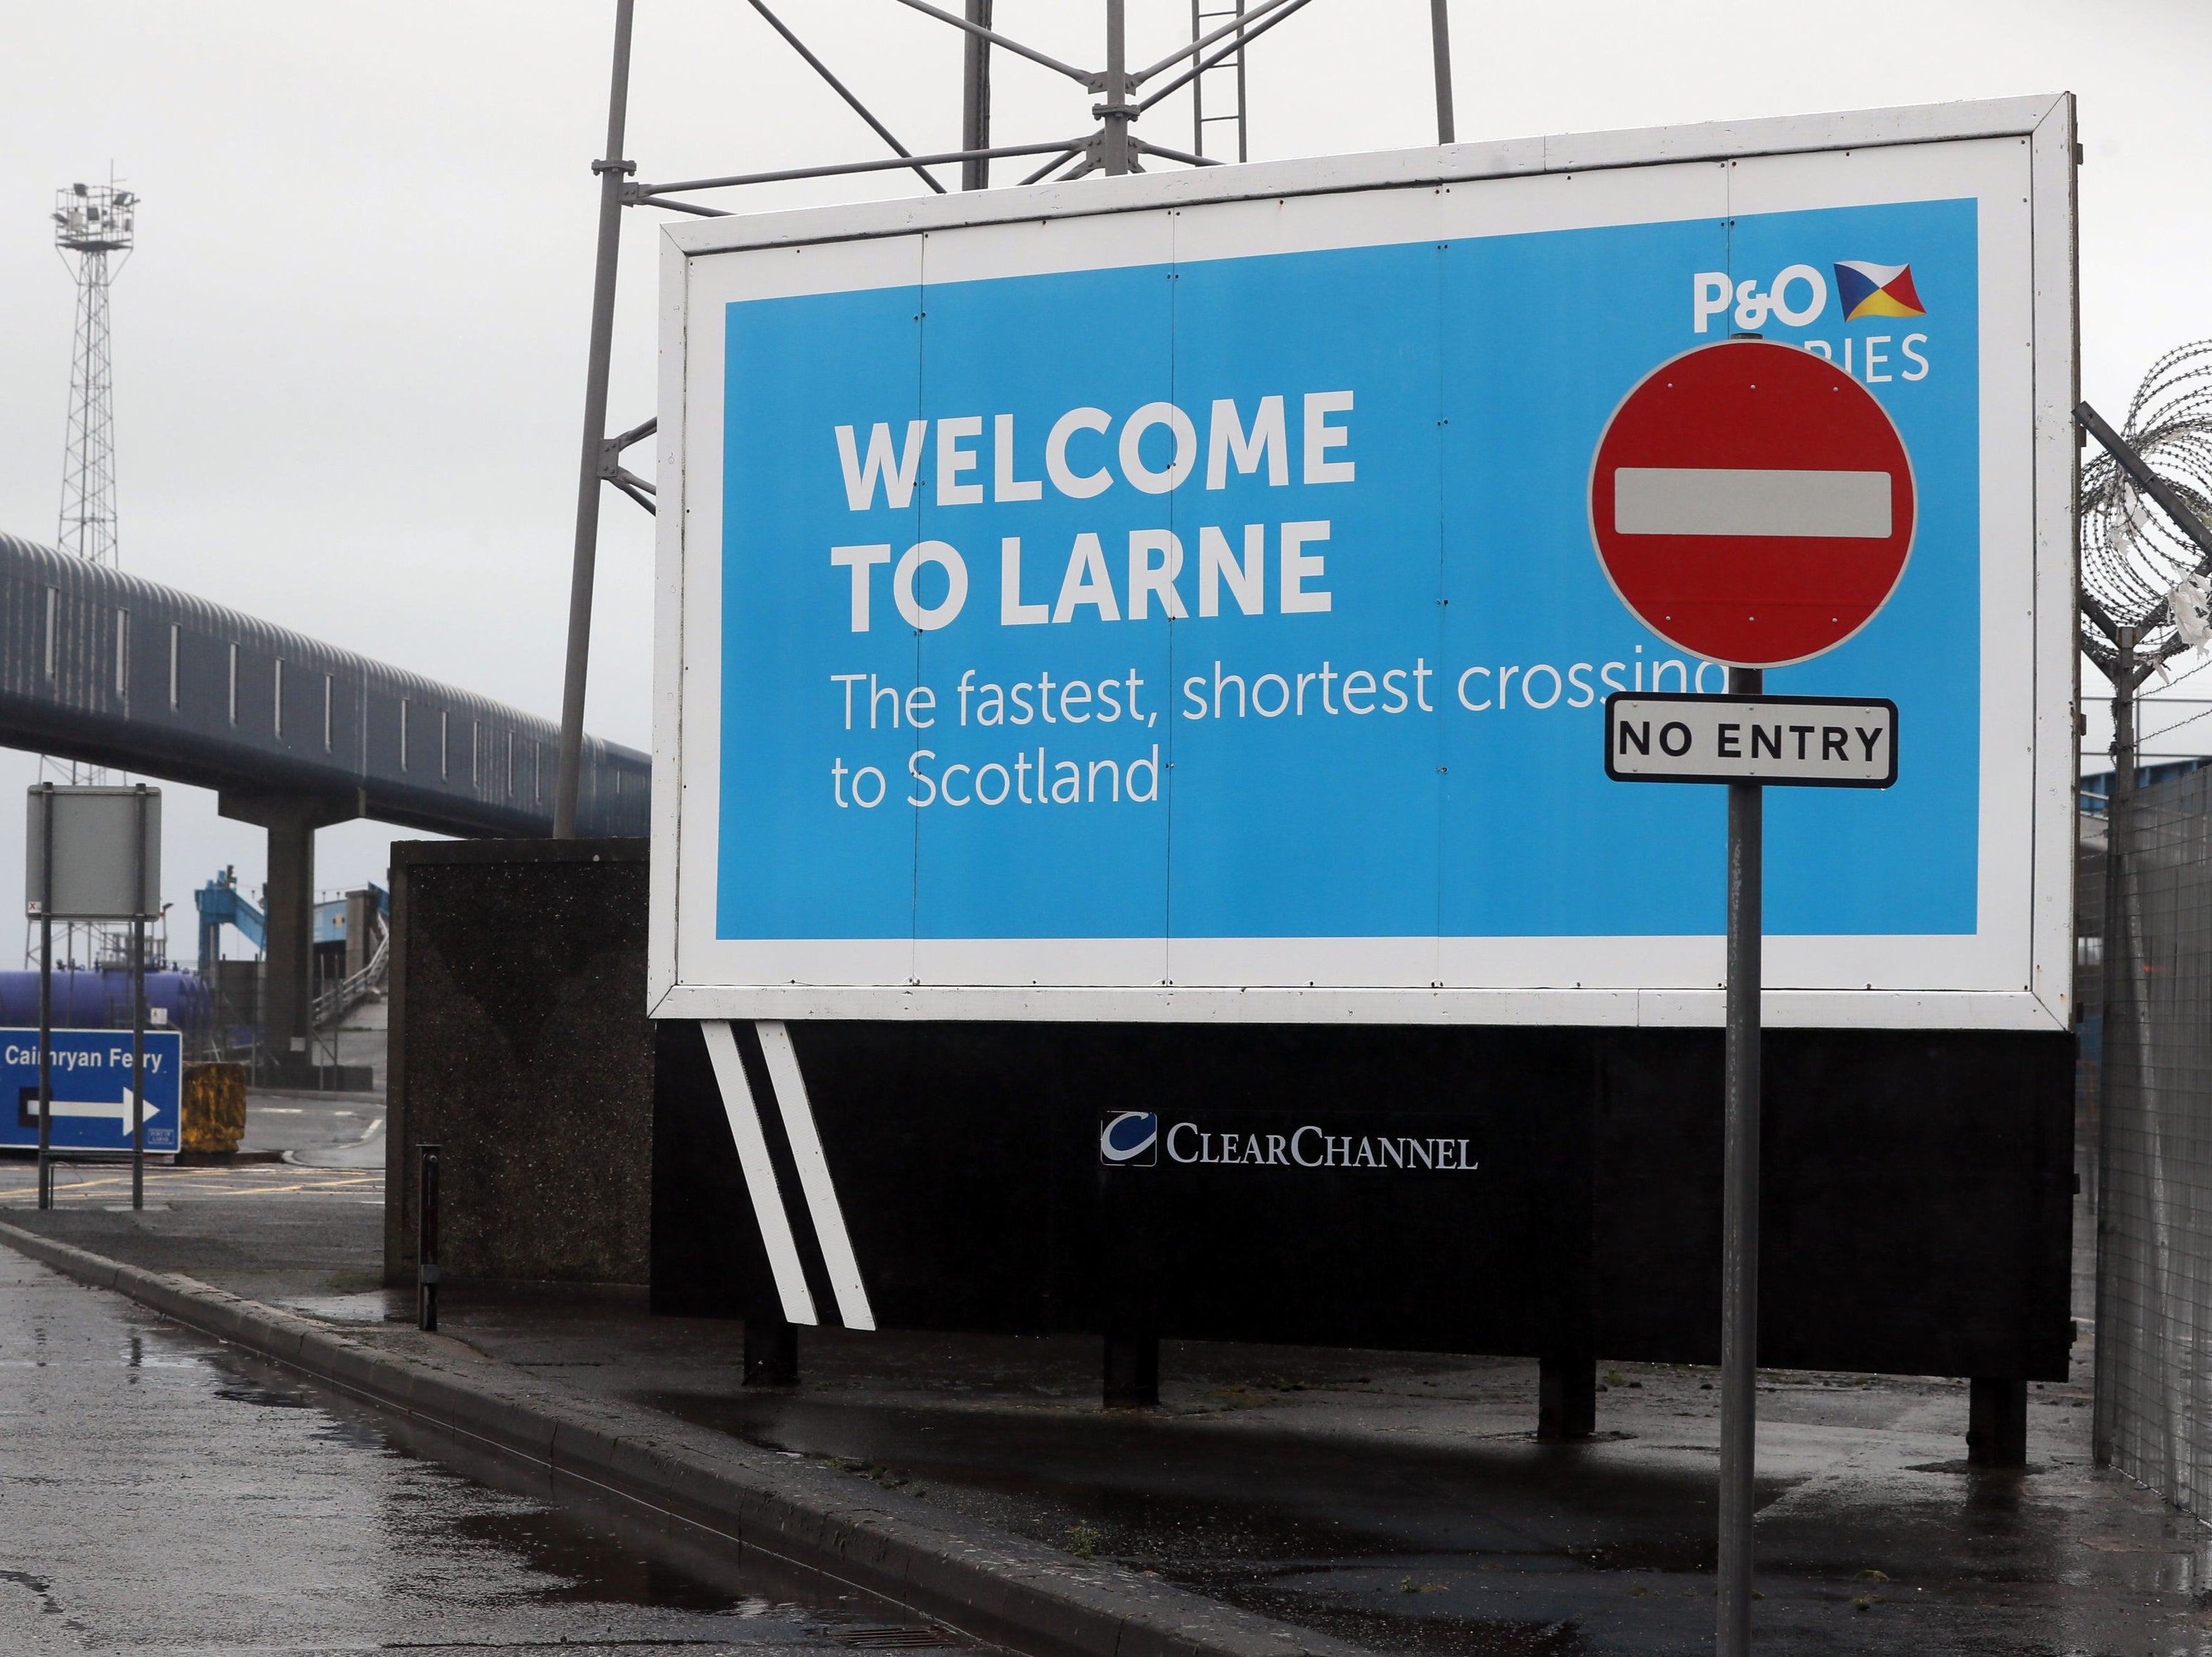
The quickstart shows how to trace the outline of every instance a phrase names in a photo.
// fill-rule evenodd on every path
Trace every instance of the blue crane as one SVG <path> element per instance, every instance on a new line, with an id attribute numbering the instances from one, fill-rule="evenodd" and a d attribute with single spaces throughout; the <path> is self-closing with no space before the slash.
<path id="1" fill-rule="evenodd" d="M 211 881 L 195 892 L 194 898 L 199 919 L 198 972 L 203 981 L 212 985 L 220 950 L 220 931 L 224 924 L 234 926 L 258 950 L 266 949 L 266 923 L 263 913 L 243 897 L 235 882 L 234 868 L 225 868 Z"/>

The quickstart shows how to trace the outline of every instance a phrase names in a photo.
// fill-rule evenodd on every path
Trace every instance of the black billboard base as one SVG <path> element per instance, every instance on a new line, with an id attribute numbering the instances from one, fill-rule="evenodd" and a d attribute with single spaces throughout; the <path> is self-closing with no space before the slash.
<path id="1" fill-rule="evenodd" d="M 752 1316 L 744 1320 L 743 1387 L 792 1387 L 799 1382 L 799 1341 L 797 1326 L 777 1316 Z"/>
<path id="2" fill-rule="evenodd" d="M 1968 1462 L 1972 1466 L 1992 1468 L 2024 1468 L 2027 1465 L 2027 1381 L 2023 1379 L 1975 1377 L 1970 1381 L 1969 1403 Z"/>
<path id="3" fill-rule="evenodd" d="M 1589 1438 L 1595 1431 L 1596 1360 L 1588 1354 L 1549 1354 L 1540 1357 L 1538 1440 L 1541 1442 L 1565 1442 Z"/>
<path id="4" fill-rule="evenodd" d="M 780 1090 L 752 1024 L 731 1026 L 799 1272 L 823 1319 L 860 1328 L 1100 1338 L 1105 1396 L 1151 1402 L 1163 1339 L 1540 1357 L 1531 1424 L 1550 1442 L 1588 1438 L 1595 1427 L 1595 1359 L 1705 1367 L 1720 1358 L 1722 1032 L 1711 1029 L 810 1022 L 776 1027 L 805 1089 Z M 1763 1033 L 1761 1369 L 1999 1378 L 1976 1465 L 2020 1465 L 2000 1405 L 2028 1381 L 2065 1381 L 2070 1363 L 2074 1041 L 2063 1033 L 1773 1029 Z M 662 1315 L 732 1319 L 784 1311 L 724 1099 L 697 1023 L 668 1019 L 654 1027 L 651 1308 Z M 792 1119 L 817 1135 L 830 1180 L 809 1192 L 787 1136 Z M 858 1278 L 840 1295 L 830 1260 L 847 1249 Z M 1131 1118 L 1146 1142 L 1109 1140 Z"/>

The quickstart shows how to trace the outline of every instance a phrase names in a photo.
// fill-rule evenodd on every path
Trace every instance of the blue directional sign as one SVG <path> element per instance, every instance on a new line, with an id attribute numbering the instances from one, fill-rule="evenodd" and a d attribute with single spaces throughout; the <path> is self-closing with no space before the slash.
<path id="1" fill-rule="evenodd" d="M 129 1030 L 69 1029 L 51 1032 L 52 1114 L 50 1144 L 57 1148 L 129 1150 L 132 1144 L 132 1036 Z M 177 1030 L 149 1029 L 144 1037 L 144 1146 L 149 1152 L 173 1153 L 180 1148 L 182 1036 Z M 39 1142 L 39 1034 L 36 1029 L 0 1029 L 0 1089 L 4 1089 L 5 1108 L 0 1108 L 0 1145 L 34 1148 Z"/>

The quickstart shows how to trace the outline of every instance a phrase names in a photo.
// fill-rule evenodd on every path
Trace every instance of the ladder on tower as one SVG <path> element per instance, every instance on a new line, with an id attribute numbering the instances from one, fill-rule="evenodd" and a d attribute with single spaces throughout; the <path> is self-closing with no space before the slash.
<path id="1" fill-rule="evenodd" d="M 1194 153 L 1207 159 L 1243 162 L 1249 160 L 1244 40 L 1241 32 L 1228 38 L 1234 48 L 1193 78 Z M 1194 42 L 1210 30 L 1245 16 L 1247 0 L 1192 0 L 1192 38 Z M 1208 149 L 1209 135 L 1216 148 Z M 1210 48 L 1207 57 L 1220 49 Z M 1232 139 L 1234 154 L 1228 154 Z"/>

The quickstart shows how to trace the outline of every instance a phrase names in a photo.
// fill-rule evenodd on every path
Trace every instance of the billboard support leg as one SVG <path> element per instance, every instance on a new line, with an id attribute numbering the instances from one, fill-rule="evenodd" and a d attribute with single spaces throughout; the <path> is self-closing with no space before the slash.
<path id="1" fill-rule="evenodd" d="M 1431 0 L 1433 69 L 1435 80 L 1437 143 L 1447 146 L 1456 142 L 1449 33 L 1448 0 Z"/>
<path id="2" fill-rule="evenodd" d="M 1126 65 L 1125 0 L 1107 0 L 1107 66 L 1103 78 L 1105 102 L 1092 112 L 1102 120 L 1101 136 L 1103 171 L 1110 175 L 1126 174 L 1132 170 L 1129 124 L 1137 112 L 1127 105 L 1128 79 Z"/>
<path id="3" fill-rule="evenodd" d="M 990 41 L 987 36 L 969 33 L 963 40 L 962 149 L 971 153 L 990 149 Z M 966 191 L 989 188 L 990 159 L 973 154 L 962 165 L 962 189 Z M 988 30 L 993 25 L 993 0 L 965 0 L 966 20 Z"/>
<path id="4" fill-rule="evenodd" d="M 790 1387 L 799 1384 L 799 1333 L 797 1326 L 777 1314 L 747 1316 L 744 1321 L 743 1387 Z"/>
<path id="5" fill-rule="evenodd" d="M 2027 1381 L 2023 1379 L 1976 1377 L 1970 1381 L 1970 1417 L 1967 1437 L 1969 1465 L 1978 1467 L 2019 1469 L 2027 1466 Z"/>
<path id="6" fill-rule="evenodd" d="M 556 780 L 553 838 L 575 838 L 602 475 L 623 184 L 635 166 L 623 158 L 634 0 L 617 0 L 605 156 L 592 165 L 601 185 L 592 316 Z"/>
<path id="7" fill-rule="evenodd" d="M 1540 1357 L 1539 1442 L 1560 1442 L 1589 1438 L 1595 1431 L 1596 1360 L 1588 1353 L 1546 1353 Z"/>
<path id="8" fill-rule="evenodd" d="M 1753 1575 L 1759 1195 L 1763 791 L 1759 783 L 1728 784 L 1726 1034 L 1724 1044 L 1724 1201 L 1723 1254 L 1723 1338 L 1717 1657 L 1749 1657 Z M 1729 694 L 1747 698 L 1763 694 L 1762 670 L 1731 668 Z"/>
<path id="9" fill-rule="evenodd" d="M 1158 1340 L 1157 1335 L 1147 1333 L 1108 1332 L 1103 1340 L 1103 1404 L 1108 1407 L 1150 1407 L 1158 1404 Z"/>

